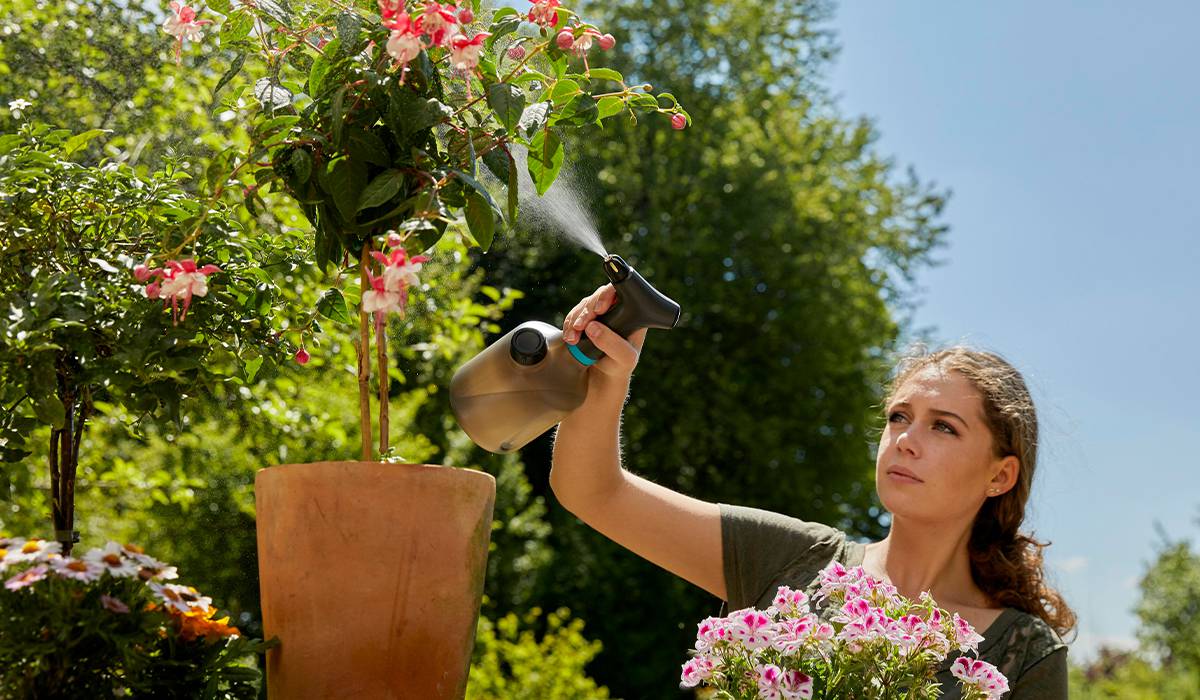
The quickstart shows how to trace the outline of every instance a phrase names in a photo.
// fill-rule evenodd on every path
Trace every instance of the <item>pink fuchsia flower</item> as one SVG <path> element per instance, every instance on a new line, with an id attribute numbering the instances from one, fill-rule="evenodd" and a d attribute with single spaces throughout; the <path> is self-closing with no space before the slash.
<path id="1" fill-rule="evenodd" d="M 457 31 L 457 22 L 454 5 L 450 4 L 443 5 L 437 2 L 431 1 L 425 3 L 424 12 L 417 20 L 417 27 L 419 32 L 428 35 L 432 46 L 445 46 L 447 42 Z"/>
<path id="2" fill-rule="evenodd" d="M 181 320 L 185 320 L 188 309 L 194 296 L 205 297 L 208 291 L 207 277 L 221 269 L 217 266 L 209 264 L 198 268 L 194 260 L 186 259 L 181 261 L 171 260 L 161 269 L 141 273 L 135 268 L 134 274 L 136 279 L 141 274 L 145 274 L 147 279 L 152 276 L 159 280 L 148 284 L 145 291 L 148 298 L 156 299 L 160 298 L 171 304 L 173 312 L 173 321 L 176 325 Z M 180 300 L 182 300 L 182 315 L 180 311 Z"/>
<path id="3" fill-rule="evenodd" d="M 386 254 L 379 251 L 373 251 L 370 255 L 383 266 L 383 277 L 386 291 L 401 291 L 410 286 L 416 286 L 420 284 L 418 276 L 422 268 L 423 263 L 429 261 L 429 257 L 420 255 L 408 258 L 405 250 L 401 247 L 391 245 L 391 250 Z"/>
<path id="4" fill-rule="evenodd" d="M 688 126 L 687 119 L 683 114 L 677 113 L 672 115 L 671 120 L 671 125 L 674 130 L 683 130 Z"/>
<path id="5" fill-rule="evenodd" d="M 386 43 L 386 50 L 399 67 L 402 76 L 407 64 L 419 56 L 424 47 L 421 38 L 421 33 L 417 24 L 413 22 L 407 13 L 403 12 L 389 23 L 385 23 L 386 27 L 392 30 Z"/>
<path id="6" fill-rule="evenodd" d="M 479 62 L 484 40 L 492 34 L 485 32 L 481 32 L 470 38 L 460 34 L 453 37 L 450 41 L 450 63 L 451 67 L 463 73 L 469 73 L 475 70 Z"/>
<path id="7" fill-rule="evenodd" d="M 310 356 L 303 346 L 301 346 L 295 355 L 294 360 L 300 365 L 305 365 L 310 361 Z"/>
<path id="8" fill-rule="evenodd" d="M 212 23 L 212 20 L 195 20 L 196 14 L 194 9 L 177 1 L 172 1 L 169 6 L 173 13 L 163 22 L 163 31 L 177 38 L 176 53 L 177 64 L 181 61 L 181 53 L 184 40 L 195 42 L 201 38 L 201 26 Z"/>
<path id="9" fill-rule="evenodd" d="M 614 36 L 606 33 L 598 38 L 597 42 L 601 49 L 607 51 L 615 47 L 616 40 Z"/>
<path id="10" fill-rule="evenodd" d="M 457 18 L 460 24 L 465 25 L 472 23 L 474 20 L 474 16 L 472 10 L 468 7 L 462 7 L 458 12 Z"/>
<path id="11" fill-rule="evenodd" d="M 94 563 L 79 559 L 59 557 L 51 561 L 51 568 L 54 573 L 61 578 L 75 580 L 87 583 L 97 580 L 103 574 L 103 569 Z"/>
<path id="12" fill-rule="evenodd" d="M 45 564 L 38 564 L 12 577 L 6 581 L 5 586 L 9 591 L 16 591 L 22 588 L 30 586 L 39 581 L 45 579 L 49 567 Z"/>
<path id="13" fill-rule="evenodd" d="M 728 617 L 733 622 L 730 628 L 734 639 L 741 641 L 749 650 L 758 650 L 769 646 L 774 636 L 773 624 L 770 618 L 762 612 L 754 609 L 746 609 L 733 613 Z"/>
<path id="14" fill-rule="evenodd" d="M 100 595 L 101 606 L 108 611 L 119 614 L 126 614 L 130 612 L 130 608 L 123 602 L 117 598 L 104 594 Z"/>
<path id="15" fill-rule="evenodd" d="M 559 0 L 534 0 L 528 14 L 528 20 L 531 22 L 547 28 L 556 26 L 558 22 L 558 16 L 557 9 L 560 5 Z"/>
<path id="16" fill-rule="evenodd" d="M 965 657 L 959 657 L 951 664 L 951 673 L 965 685 L 974 687 L 986 694 L 989 700 L 999 700 L 1009 689 L 1007 678 L 993 665 L 982 660 Z"/>
<path id="17" fill-rule="evenodd" d="M 378 5 L 381 17 L 383 21 L 382 23 L 385 27 L 389 26 L 389 21 L 397 19 L 402 14 L 407 15 L 405 4 L 405 0 L 378 0 Z"/>
<path id="18" fill-rule="evenodd" d="M 681 673 L 681 685 L 686 688 L 692 688 L 697 686 L 701 682 L 710 678 L 717 666 L 717 662 L 705 655 L 698 655 L 687 662 L 683 665 Z"/>

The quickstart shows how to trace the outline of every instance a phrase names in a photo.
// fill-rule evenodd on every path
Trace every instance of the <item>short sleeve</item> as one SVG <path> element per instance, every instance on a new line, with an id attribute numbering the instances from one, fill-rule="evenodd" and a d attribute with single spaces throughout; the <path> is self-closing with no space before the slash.
<path id="1" fill-rule="evenodd" d="M 1068 698 L 1068 678 L 1067 647 L 1062 647 L 1044 657 L 1022 673 L 1005 700 L 1062 700 Z"/>
<path id="2" fill-rule="evenodd" d="M 808 522 L 766 510 L 723 504 L 719 504 L 721 521 L 723 564 L 727 601 L 731 610 L 756 606 L 771 586 L 780 580 L 785 570 L 812 578 L 842 550 L 846 537 L 840 530 L 817 523 Z M 808 580 L 788 582 L 802 587 Z"/>

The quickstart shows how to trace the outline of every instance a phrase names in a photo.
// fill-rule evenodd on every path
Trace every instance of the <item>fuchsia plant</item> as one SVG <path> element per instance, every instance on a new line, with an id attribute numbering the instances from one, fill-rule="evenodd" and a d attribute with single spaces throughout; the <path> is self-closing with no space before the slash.
<path id="1" fill-rule="evenodd" d="M 329 320 L 351 322 L 351 304 L 359 302 L 358 355 L 363 460 L 373 456 L 369 378 L 375 363 L 379 401 L 379 456 L 389 453 L 388 433 L 386 323 L 391 314 L 402 315 L 410 293 L 422 285 L 417 273 L 441 238 L 449 232 L 486 251 L 498 231 L 514 226 L 518 211 L 518 164 L 522 159 L 539 196 L 553 184 L 564 162 L 566 132 L 602 129 L 605 119 L 649 113 L 690 119 L 671 93 L 653 94 L 649 85 L 629 85 L 617 70 L 592 66 L 596 50 L 612 50 L 618 41 L 555 0 L 536 0 L 524 14 L 509 6 L 486 11 L 477 0 L 368 0 L 355 3 L 320 1 L 288 7 L 266 0 L 211 0 L 207 8 L 225 17 L 219 32 L 221 50 L 238 56 L 215 90 L 231 87 L 222 107 L 244 118 L 251 133 L 251 149 L 231 148 L 215 157 L 210 181 L 236 180 L 252 213 L 265 203 L 261 194 L 274 189 L 292 197 L 312 226 L 314 260 L 323 271 L 336 273 L 336 281 L 316 309 Z M 194 14 L 181 5 L 168 27 L 173 36 L 193 38 L 181 28 L 195 25 Z M 160 297 L 187 305 L 200 287 L 164 296 L 165 277 L 155 289 Z M 256 65 L 267 69 L 244 83 L 239 76 Z M 359 278 L 358 290 L 344 288 L 344 279 Z M 376 346 L 374 363 L 369 360 L 372 335 Z M 255 101 L 248 111 L 245 98 L 252 94 Z"/>
<path id="2" fill-rule="evenodd" d="M 173 14 L 164 21 L 163 30 L 177 39 L 176 48 L 176 59 L 177 63 L 181 62 L 183 40 L 197 42 L 202 36 L 201 26 L 213 23 L 212 20 L 196 20 L 196 11 L 187 5 L 173 0 L 169 5 Z"/>
<path id="3" fill-rule="evenodd" d="M 812 698 L 936 698 L 940 690 L 934 678 L 938 667 L 953 650 L 975 654 L 982 639 L 965 619 L 942 611 L 927 592 L 915 602 L 900 596 L 893 585 L 870 578 L 861 567 L 848 569 L 836 561 L 822 571 L 815 601 L 828 619 L 817 613 L 805 593 L 782 585 L 767 610 L 749 608 L 735 611 L 724 617 L 709 617 L 699 623 L 693 657 L 682 666 L 681 681 L 686 688 L 704 685 L 717 689 L 718 697 L 734 699 L 805 700 Z M 1009 689 L 1007 680 L 992 664 L 964 655 L 953 662 L 950 672 L 959 679 L 964 700 L 997 700 Z"/>

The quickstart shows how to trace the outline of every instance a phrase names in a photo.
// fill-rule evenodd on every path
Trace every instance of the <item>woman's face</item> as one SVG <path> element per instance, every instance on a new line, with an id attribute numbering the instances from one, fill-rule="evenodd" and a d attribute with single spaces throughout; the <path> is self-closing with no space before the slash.
<path id="1" fill-rule="evenodd" d="M 1006 491 L 1015 480 L 1016 458 L 999 459 L 994 456 L 992 435 L 984 420 L 982 398 L 972 384 L 960 373 L 931 366 L 917 372 L 902 385 L 886 408 L 887 422 L 877 451 L 876 484 L 882 505 L 895 516 L 925 521 L 971 520 L 987 497 L 989 488 Z M 1000 483 L 992 482 L 999 473 Z M 1010 478 L 1006 470 L 1014 471 Z"/>

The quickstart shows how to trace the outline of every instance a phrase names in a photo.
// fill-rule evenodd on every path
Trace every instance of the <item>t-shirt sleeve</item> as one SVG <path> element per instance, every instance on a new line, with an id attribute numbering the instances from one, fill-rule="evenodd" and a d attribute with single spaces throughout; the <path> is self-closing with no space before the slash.
<path id="1" fill-rule="evenodd" d="M 1068 678 L 1067 647 L 1061 647 L 1035 663 L 1023 672 L 1012 687 L 1010 695 L 1005 696 L 1005 700 L 1065 700 L 1068 696 Z"/>
<path id="2" fill-rule="evenodd" d="M 839 552 L 846 538 L 843 532 L 829 526 L 805 521 L 769 511 L 746 507 L 720 504 L 723 563 L 727 602 L 731 610 L 754 606 L 772 584 L 779 580 L 785 570 L 811 572 L 810 580 Z M 809 581 L 795 581 L 789 585 L 805 585 Z"/>

